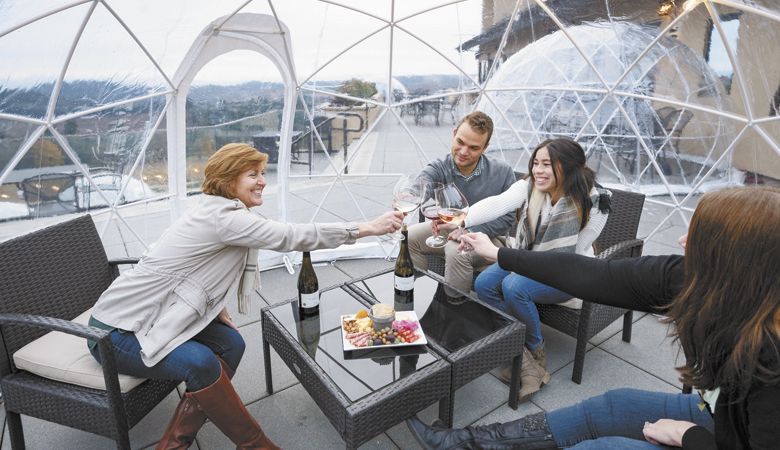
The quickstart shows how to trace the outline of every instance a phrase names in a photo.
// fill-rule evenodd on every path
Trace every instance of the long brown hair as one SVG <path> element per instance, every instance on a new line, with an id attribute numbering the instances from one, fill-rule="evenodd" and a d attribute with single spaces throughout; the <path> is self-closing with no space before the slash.
<path id="1" fill-rule="evenodd" d="M 780 189 L 764 187 L 728 189 L 703 195 L 690 223 L 685 255 L 686 282 L 680 295 L 673 300 L 668 321 L 676 323 L 676 335 L 686 354 L 687 364 L 679 368 L 682 382 L 709 390 L 719 387 L 742 401 L 753 383 L 777 383 L 780 373 L 780 232 Z"/>
<path id="2" fill-rule="evenodd" d="M 553 174 L 557 185 L 563 187 L 564 195 L 571 198 L 577 210 L 580 221 L 580 231 L 587 225 L 592 204 L 590 197 L 590 192 L 595 182 L 595 172 L 588 167 L 584 151 L 578 143 L 568 138 L 559 138 L 544 140 L 534 149 L 528 163 L 528 177 L 533 183 L 533 162 L 539 150 L 546 146 L 553 169 Z"/>

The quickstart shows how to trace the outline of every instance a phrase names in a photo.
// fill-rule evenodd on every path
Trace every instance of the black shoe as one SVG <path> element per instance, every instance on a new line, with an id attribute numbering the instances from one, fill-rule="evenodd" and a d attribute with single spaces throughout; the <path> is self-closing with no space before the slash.
<path id="1" fill-rule="evenodd" d="M 407 420 L 407 424 L 416 440 L 427 450 L 435 449 L 442 450 L 467 449 L 501 450 L 509 449 L 544 450 L 558 448 L 547 425 L 545 413 L 537 413 L 518 420 L 505 423 L 496 423 L 483 426 L 467 427 L 463 429 L 444 429 L 427 426 L 416 417 Z"/>
<path id="2" fill-rule="evenodd" d="M 465 429 L 457 429 L 441 428 L 434 426 L 429 426 L 422 422 L 416 415 L 406 421 L 407 425 L 413 436 L 422 447 L 426 450 L 467 449 L 476 449 L 471 438 L 471 434 Z M 439 424 L 444 425 L 441 421 L 438 422 L 434 421 L 435 426 Z"/>

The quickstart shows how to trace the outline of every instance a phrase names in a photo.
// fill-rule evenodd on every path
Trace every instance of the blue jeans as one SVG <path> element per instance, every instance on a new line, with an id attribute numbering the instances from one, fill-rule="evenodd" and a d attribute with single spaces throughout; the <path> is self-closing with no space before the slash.
<path id="1" fill-rule="evenodd" d="M 574 405 L 547 413 L 548 424 L 557 445 L 562 448 L 589 449 L 649 449 L 668 448 L 651 444 L 645 440 L 642 430 L 645 422 L 654 422 L 662 418 L 692 422 L 705 428 L 711 432 L 715 429 L 713 420 L 706 408 L 702 412 L 697 405 L 700 401 L 700 396 L 693 394 L 677 394 L 654 392 L 631 389 L 616 389 L 586 400 Z"/>
<path id="2" fill-rule="evenodd" d="M 556 289 L 510 271 L 504 270 L 494 263 L 481 273 L 475 281 L 474 288 L 479 298 L 483 301 L 517 318 L 526 325 L 526 335 L 525 344 L 530 350 L 535 350 L 544 343 L 541 331 L 541 324 L 535 303 L 552 304 L 564 302 L 572 298 L 572 296 Z"/>
<path id="3" fill-rule="evenodd" d="M 245 350 L 245 341 L 235 329 L 215 320 L 191 339 L 178 346 L 153 367 L 147 367 L 143 362 L 140 354 L 141 346 L 133 333 L 114 330 L 110 335 L 114 350 L 118 373 L 143 378 L 181 380 L 186 382 L 187 391 L 194 392 L 209 386 L 216 382 L 222 371 L 217 355 L 235 372 Z M 94 358 L 100 363 L 101 361 L 97 346 L 90 350 Z"/>

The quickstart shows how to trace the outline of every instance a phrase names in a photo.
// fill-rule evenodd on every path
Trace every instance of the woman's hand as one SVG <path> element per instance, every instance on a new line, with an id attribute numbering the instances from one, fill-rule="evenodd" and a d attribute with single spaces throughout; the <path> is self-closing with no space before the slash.
<path id="1" fill-rule="evenodd" d="M 372 221 L 358 224 L 359 237 L 372 236 L 377 236 L 395 232 L 401 228 L 404 215 L 401 211 L 391 211 L 383 214 Z"/>
<path id="2" fill-rule="evenodd" d="M 238 326 L 234 323 L 230 314 L 226 306 L 219 314 L 217 318 L 221 322 L 237 331 L 238 331 Z"/>
<path id="3" fill-rule="evenodd" d="M 491 263 L 497 261 L 498 247 L 496 247 L 487 235 L 481 232 L 469 233 L 464 234 L 460 237 L 461 243 L 458 250 L 462 250 L 466 245 L 470 245 L 475 253 Z"/>
<path id="4" fill-rule="evenodd" d="M 682 248 L 684 250 L 686 249 L 688 233 L 687 233 L 683 235 L 678 239 L 678 243 Z"/>
<path id="5" fill-rule="evenodd" d="M 456 224 L 445 222 L 439 219 L 435 219 L 431 221 L 431 226 L 433 235 L 438 235 L 441 231 L 446 232 L 450 232 L 458 228 Z"/>
<path id="6" fill-rule="evenodd" d="M 694 423 L 683 421 L 668 419 L 660 419 L 654 423 L 646 422 L 643 429 L 644 436 L 647 441 L 655 445 L 664 445 L 678 447 L 682 447 L 682 438 L 685 432 L 692 427 L 696 426 Z"/>

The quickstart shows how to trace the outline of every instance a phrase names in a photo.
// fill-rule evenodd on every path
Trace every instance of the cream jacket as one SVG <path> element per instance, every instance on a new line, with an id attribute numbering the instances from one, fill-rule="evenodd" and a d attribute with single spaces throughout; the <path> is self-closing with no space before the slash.
<path id="1" fill-rule="evenodd" d="M 94 318 L 108 325 L 133 332 L 140 343 L 142 360 L 149 368 L 157 363 L 171 351 L 204 329 L 232 299 L 236 300 L 249 246 L 278 251 L 312 250 L 320 248 L 331 248 L 355 241 L 356 233 L 348 231 L 351 224 L 340 223 L 326 224 L 288 224 L 265 219 L 251 212 L 239 201 L 211 195 L 203 195 L 197 206 L 186 213 L 171 226 L 133 269 L 123 272 L 101 296 L 91 313 Z"/>

